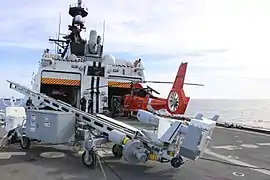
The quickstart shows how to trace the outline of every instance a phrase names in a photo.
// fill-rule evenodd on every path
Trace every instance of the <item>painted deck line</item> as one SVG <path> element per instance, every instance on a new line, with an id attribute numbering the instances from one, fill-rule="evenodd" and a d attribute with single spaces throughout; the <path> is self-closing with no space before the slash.
<path id="1" fill-rule="evenodd" d="M 215 153 L 211 151 L 208 149 L 206 149 L 205 152 L 205 154 L 209 154 L 207 155 L 213 156 L 217 158 L 228 162 L 231 163 L 242 166 L 247 166 L 252 168 L 248 168 L 254 171 L 256 171 L 266 175 L 270 176 L 270 171 L 268 170 L 259 169 L 255 169 L 253 168 L 258 168 L 258 166 L 255 166 L 241 161 L 233 159 L 230 159 L 226 156 L 220 155 L 222 154 Z"/>

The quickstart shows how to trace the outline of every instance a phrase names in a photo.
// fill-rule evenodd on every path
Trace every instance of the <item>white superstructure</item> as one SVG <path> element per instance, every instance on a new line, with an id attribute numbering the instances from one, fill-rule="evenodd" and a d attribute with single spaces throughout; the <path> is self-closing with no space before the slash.
<path id="1" fill-rule="evenodd" d="M 121 96 L 130 92 L 129 83 L 132 81 L 145 81 L 143 64 L 141 62 L 134 67 L 134 60 L 132 61 L 118 59 L 111 55 L 103 55 L 103 44 L 101 44 L 101 38 L 95 30 L 91 30 L 87 41 L 81 38 L 80 33 L 83 28 L 85 30 L 83 18 L 88 15 L 87 9 L 79 1 L 76 5 L 70 6 L 69 13 L 73 18 L 72 25 L 69 26 L 70 34 L 64 37 L 64 40 L 54 39 L 49 40 L 59 45 L 58 54 L 51 53 L 47 48 L 42 56 L 37 73 L 33 76 L 32 87 L 34 91 L 46 94 L 53 98 L 61 100 L 75 107 L 79 108 L 80 99 L 85 95 L 89 98 L 93 98 L 93 112 L 102 113 L 103 109 L 110 106 L 111 95 Z"/>

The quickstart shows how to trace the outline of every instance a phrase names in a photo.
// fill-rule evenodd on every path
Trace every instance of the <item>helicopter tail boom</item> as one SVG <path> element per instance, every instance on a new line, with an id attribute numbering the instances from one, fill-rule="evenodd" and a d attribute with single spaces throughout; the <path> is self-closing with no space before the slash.
<path id="1" fill-rule="evenodd" d="M 184 82 L 187 69 L 187 62 L 185 63 L 181 63 L 181 65 L 180 65 L 174 82 L 171 90 L 168 96 L 167 101 L 167 110 L 172 114 L 184 114 L 185 112 L 190 99 L 190 97 L 186 97 L 183 87 L 184 86 Z"/>

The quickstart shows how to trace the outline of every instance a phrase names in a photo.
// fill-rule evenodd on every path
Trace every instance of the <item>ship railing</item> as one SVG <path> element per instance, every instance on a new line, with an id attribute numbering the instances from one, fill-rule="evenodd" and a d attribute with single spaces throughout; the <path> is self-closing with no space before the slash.
<path id="1" fill-rule="evenodd" d="M 73 62 L 84 62 L 83 59 L 69 60 L 71 59 L 65 59 L 62 61 Z"/>
<path id="2" fill-rule="evenodd" d="M 132 66 L 127 64 L 128 65 L 120 64 L 115 64 L 113 65 L 106 65 L 106 70 L 108 74 L 115 75 L 125 76 L 140 77 L 140 79 L 143 75 L 144 77 L 144 71 L 141 69 L 136 69 L 136 68 Z"/>
<path id="3" fill-rule="evenodd" d="M 60 61 L 75 62 L 84 62 L 84 59 L 83 58 L 79 58 L 77 57 L 72 59 L 66 58 L 62 58 L 60 55 L 56 54 L 49 53 L 45 53 L 45 55 L 44 53 L 41 60 L 44 61 L 52 60 L 56 61 Z"/>
<path id="4" fill-rule="evenodd" d="M 48 53 L 44 53 L 42 56 L 42 60 L 56 60 L 61 61 L 63 59 L 60 55 L 56 54 Z"/>
<path id="5" fill-rule="evenodd" d="M 68 59 L 65 58 L 61 59 L 56 59 L 59 61 L 72 62 L 79 62 L 77 63 L 81 62 L 84 62 L 83 59 L 79 58 L 81 59 Z"/>

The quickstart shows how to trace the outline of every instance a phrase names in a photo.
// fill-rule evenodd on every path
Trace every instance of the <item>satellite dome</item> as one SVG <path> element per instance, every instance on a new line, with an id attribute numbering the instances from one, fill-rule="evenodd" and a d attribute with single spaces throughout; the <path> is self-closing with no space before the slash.
<path id="1" fill-rule="evenodd" d="M 102 59 L 102 62 L 106 64 L 111 64 L 109 65 L 115 64 L 115 57 L 112 55 L 104 55 Z"/>
<path id="2" fill-rule="evenodd" d="M 80 15 L 76 15 L 73 19 L 73 23 L 82 24 L 83 22 L 83 17 Z"/>

